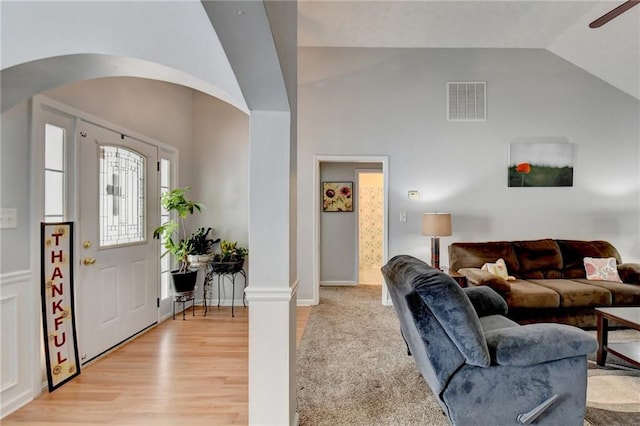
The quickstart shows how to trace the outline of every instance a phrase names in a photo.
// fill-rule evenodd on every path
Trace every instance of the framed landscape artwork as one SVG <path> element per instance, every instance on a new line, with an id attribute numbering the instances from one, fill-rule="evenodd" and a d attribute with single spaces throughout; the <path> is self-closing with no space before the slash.
<path id="1" fill-rule="evenodd" d="M 353 182 L 323 182 L 323 212 L 353 212 Z"/>
<path id="2" fill-rule="evenodd" d="M 509 143 L 508 187 L 573 187 L 574 143 L 535 142 Z"/>

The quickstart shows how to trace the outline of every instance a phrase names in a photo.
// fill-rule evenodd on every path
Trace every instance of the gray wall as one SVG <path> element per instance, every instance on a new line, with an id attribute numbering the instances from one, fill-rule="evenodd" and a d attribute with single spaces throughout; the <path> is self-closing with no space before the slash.
<path id="1" fill-rule="evenodd" d="M 2 175 L 0 181 L 0 207 L 17 209 L 17 229 L 0 229 L 0 249 L 2 254 L 0 258 L 0 273 L 28 270 L 31 262 L 29 244 L 31 237 L 31 231 L 29 203 L 30 175 L 29 171 L 30 157 L 29 124 L 30 109 L 28 102 L 23 102 L 6 111 L 1 115 L 0 168 Z"/>
<path id="2" fill-rule="evenodd" d="M 389 256 L 407 252 L 427 261 L 429 257 L 429 239 L 419 234 L 421 214 L 428 211 L 450 211 L 453 216 L 453 236 L 441 238 L 441 264 L 448 265 L 447 246 L 454 241 L 474 241 L 546 238 L 606 239 L 613 243 L 626 261 L 640 261 L 640 222 L 639 167 L 640 105 L 639 101 L 547 51 L 534 49 L 397 49 L 301 48 L 299 52 L 299 255 L 300 299 L 313 299 L 312 256 L 302 254 L 312 253 L 313 207 L 313 170 L 301 166 L 313 164 L 314 155 L 389 155 Z M 509 142 L 524 139 L 559 138 L 576 144 L 574 186 L 569 188 L 507 188 L 507 153 Z M 447 122 L 446 117 L 446 81 L 487 81 L 488 119 L 484 122 Z M 407 190 L 418 189 L 422 197 L 416 201 L 408 200 Z M 399 222 L 400 212 L 407 212 L 407 223 Z"/>
<path id="3" fill-rule="evenodd" d="M 213 236 L 232 241 L 238 241 L 239 245 L 247 248 L 248 238 L 248 186 L 249 120 L 247 115 L 223 102 L 209 96 L 197 93 L 194 98 L 193 134 L 194 138 L 193 150 L 186 154 L 191 157 L 192 167 L 194 171 L 191 185 L 194 196 L 204 204 L 206 209 L 192 220 L 192 227 L 213 227 Z"/>
<path id="4" fill-rule="evenodd" d="M 248 247 L 248 211 L 249 119 L 246 114 L 215 98 L 196 92 L 194 96 L 193 121 L 193 148 L 185 154 L 190 157 L 193 172 L 190 185 L 193 197 L 203 203 L 206 209 L 192 218 L 191 229 L 212 227 L 213 231 L 210 237 L 239 242 L 239 246 Z M 232 287 L 227 280 L 223 280 L 225 287 L 222 295 L 224 299 L 231 299 Z M 243 281 L 239 279 L 239 284 L 235 289 L 235 302 L 242 300 Z M 212 297 L 217 297 L 217 289 L 214 285 Z"/>

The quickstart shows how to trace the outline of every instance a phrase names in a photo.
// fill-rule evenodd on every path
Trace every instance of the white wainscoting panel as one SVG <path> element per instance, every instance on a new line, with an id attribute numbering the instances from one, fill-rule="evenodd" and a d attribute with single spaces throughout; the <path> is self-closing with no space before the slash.
<path id="1" fill-rule="evenodd" d="M 0 342 L 2 349 L 2 362 L 0 368 L 0 394 L 17 385 L 18 381 L 18 357 L 19 359 L 18 347 L 17 330 L 15 326 L 18 322 L 18 296 L 15 294 L 7 295 L 3 293 L 0 299 L 0 323 L 2 327 Z"/>
<path id="2" fill-rule="evenodd" d="M 0 275 L 0 349 L 2 362 L 0 373 L 0 419 L 4 417 L 32 400 L 34 395 L 33 384 L 33 374 L 41 374 L 33 371 L 34 357 L 40 357 L 39 349 L 37 345 L 33 322 L 41 316 L 34 309 L 32 292 L 30 286 L 34 285 L 31 271 L 19 271 Z"/>

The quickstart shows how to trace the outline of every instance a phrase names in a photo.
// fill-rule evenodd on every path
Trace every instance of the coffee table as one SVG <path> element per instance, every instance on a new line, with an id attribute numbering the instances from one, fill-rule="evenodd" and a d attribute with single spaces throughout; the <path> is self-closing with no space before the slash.
<path id="1" fill-rule="evenodd" d="M 640 307 L 612 307 L 610 308 L 596 308 L 597 324 L 597 338 L 598 342 L 597 361 L 598 365 L 603 366 L 605 365 L 607 353 L 611 353 L 617 356 L 633 365 L 640 367 L 640 342 L 612 343 L 608 343 L 609 320 L 636 330 L 640 330 Z"/>

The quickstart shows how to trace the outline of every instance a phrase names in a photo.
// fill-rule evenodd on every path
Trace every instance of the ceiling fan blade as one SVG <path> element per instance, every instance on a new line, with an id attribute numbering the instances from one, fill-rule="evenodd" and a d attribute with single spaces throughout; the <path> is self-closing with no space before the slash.
<path id="1" fill-rule="evenodd" d="M 640 4 L 640 1 L 630 0 L 627 1 L 589 24 L 589 28 L 597 28 L 603 25 L 636 5 Z"/>

